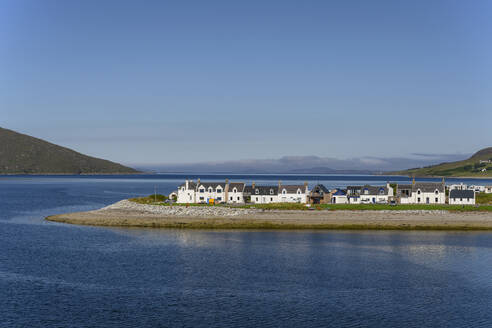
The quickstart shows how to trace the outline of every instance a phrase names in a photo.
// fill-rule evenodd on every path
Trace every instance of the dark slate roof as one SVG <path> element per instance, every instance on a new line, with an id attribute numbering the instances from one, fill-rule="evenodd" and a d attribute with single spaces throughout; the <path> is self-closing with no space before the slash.
<path id="1" fill-rule="evenodd" d="M 380 190 L 384 190 L 384 195 L 388 195 L 388 188 L 385 186 L 375 186 L 366 185 L 362 186 L 348 186 L 347 189 L 352 191 L 352 194 L 359 194 L 354 191 L 356 191 L 360 190 L 360 194 L 364 196 L 364 192 L 367 188 L 369 196 L 370 195 L 380 195 Z"/>
<path id="2" fill-rule="evenodd" d="M 236 188 L 238 192 L 243 192 L 245 188 L 245 183 L 242 183 L 236 182 L 234 183 L 229 183 L 229 192 L 232 192 L 233 189 Z"/>
<path id="3" fill-rule="evenodd" d="M 301 192 L 304 193 L 306 188 L 305 187 L 304 185 L 281 185 L 280 188 L 280 194 L 284 188 L 285 189 L 287 193 L 293 194 L 297 193 L 297 191 L 299 188 Z"/>
<path id="4" fill-rule="evenodd" d="M 459 190 L 455 189 L 450 191 L 449 198 L 475 198 L 475 192 L 472 190 Z"/>
<path id="5" fill-rule="evenodd" d="M 273 189 L 273 195 L 277 195 L 278 195 L 278 186 L 254 186 L 256 187 L 252 189 L 251 195 L 268 195 L 272 195 L 270 192 L 271 189 Z M 258 190 L 258 194 L 256 192 L 256 190 Z"/>
<path id="6" fill-rule="evenodd" d="M 397 190 L 411 190 L 412 188 L 412 184 L 398 184 L 397 186 Z"/>
<path id="7" fill-rule="evenodd" d="M 311 193 L 320 193 L 322 191 L 324 193 L 329 193 L 329 191 L 325 186 L 321 184 L 317 184 L 316 187 L 315 185 L 311 191 Z"/>
<path id="8" fill-rule="evenodd" d="M 209 189 L 207 188 L 211 187 L 215 190 L 218 186 L 221 186 L 223 190 L 224 188 L 225 190 L 225 182 L 200 182 L 199 186 L 198 187 L 202 186 L 206 188 L 204 189 Z"/>
<path id="9" fill-rule="evenodd" d="M 251 194 L 252 190 L 252 186 L 250 186 L 246 185 L 244 188 L 243 192 L 246 193 L 247 193 Z"/>
<path id="10" fill-rule="evenodd" d="M 412 191 L 416 192 L 419 188 L 422 192 L 433 192 L 437 189 L 440 192 L 444 192 L 445 187 L 443 183 L 437 183 L 428 182 L 424 183 L 415 183 L 412 187 Z"/>

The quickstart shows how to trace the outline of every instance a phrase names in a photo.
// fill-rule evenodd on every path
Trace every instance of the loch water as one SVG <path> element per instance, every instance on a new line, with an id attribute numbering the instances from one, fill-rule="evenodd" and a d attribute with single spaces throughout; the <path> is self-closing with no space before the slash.
<path id="1" fill-rule="evenodd" d="M 236 231 L 141 229 L 76 226 L 44 221 L 45 216 L 67 212 L 93 210 L 125 198 L 152 194 L 156 188 L 159 193 L 167 194 L 185 179 L 184 175 L 169 174 L 143 176 L 0 176 L 0 327 L 492 327 L 492 233 L 487 232 L 375 231 Z M 406 177 L 350 176 L 237 175 L 231 179 L 275 184 L 280 178 L 284 183 L 309 181 L 310 185 L 320 182 L 330 187 L 367 183 L 383 184 L 387 181 L 408 181 Z M 224 176 L 201 176 L 202 180 L 224 180 Z"/>

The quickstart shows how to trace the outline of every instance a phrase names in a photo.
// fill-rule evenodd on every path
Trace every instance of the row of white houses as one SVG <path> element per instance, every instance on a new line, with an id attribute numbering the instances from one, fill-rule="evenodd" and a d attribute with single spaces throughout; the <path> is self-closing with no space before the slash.
<path id="1" fill-rule="evenodd" d="M 187 179 L 171 196 L 175 196 L 177 203 L 225 203 L 234 204 L 249 203 L 262 204 L 275 203 L 346 204 L 385 204 L 389 203 L 412 204 L 445 204 L 447 199 L 450 204 L 461 204 L 466 205 L 475 204 L 475 190 L 462 187 L 449 188 L 449 197 L 446 197 L 446 187 L 444 181 L 440 183 L 426 182 L 415 182 L 415 180 L 410 184 L 398 184 L 395 188 L 388 183 L 384 186 L 349 186 L 345 189 L 335 189 L 331 191 L 319 184 L 309 191 L 307 182 L 302 185 L 285 185 L 280 182 L 276 185 L 260 186 L 254 183 L 247 185 L 242 182 L 231 182 L 227 179 L 223 182 L 202 182 L 199 178 L 196 182 Z"/>
<path id="2" fill-rule="evenodd" d="M 454 190 L 471 190 L 476 192 L 491 193 L 492 193 L 492 185 L 486 185 L 488 186 L 482 185 L 468 185 L 462 183 L 458 184 L 453 184 L 448 186 L 449 191 Z"/>
<path id="3" fill-rule="evenodd" d="M 239 182 L 229 182 L 226 178 L 226 182 L 202 182 L 199 178 L 196 183 L 190 180 L 186 180 L 184 184 L 180 185 L 177 192 L 177 203 L 227 203 L 231 204 L 248 202 L 262 204 L 283 202 L 284 203 L 306 203 L 308 195 L 308 184 L 298 185 L 284 185 L 280 182 L 275 186 L 258 186 L 254 183 L 249 187 L 245 183 Z"/>

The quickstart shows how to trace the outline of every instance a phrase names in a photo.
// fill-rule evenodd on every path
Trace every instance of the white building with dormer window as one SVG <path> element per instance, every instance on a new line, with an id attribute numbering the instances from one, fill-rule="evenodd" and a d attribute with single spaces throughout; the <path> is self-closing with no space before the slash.
<path id="1" fill-rule="evenodd" d="M 397 196 L 399 199 L 401 204 L 445 204 L 446 200 L 445 190 L 445 186 L 444 182 L 440 183 L 416 183 L 414 182 L 410 185 L 398 185 L 397 192 Z"/>
<path id="2" fill-rule="evenodd" d="M 233 203 L 244 203 L 245 201 L 244 195 L 245 187 L 245 183 L 231 183 L 227 180 L 224 182 L 201 182 L 199 178 L 196 183 L 191 180 L 186 180 L 184 184 L 180 185 L 177 192 L 177 203 Z"/>
<path id="3" fill-rule="evenodd" d="M 279 184 L 278 191 L 279 202 L 284 203 L 307 203 L 308 197 L 309 192 L 307 182 L 303 185 L 285 185 Z"/>

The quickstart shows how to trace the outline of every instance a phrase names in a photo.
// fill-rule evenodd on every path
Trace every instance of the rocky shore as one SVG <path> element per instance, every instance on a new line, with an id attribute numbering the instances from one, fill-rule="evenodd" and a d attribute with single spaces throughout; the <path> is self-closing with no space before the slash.
<path id="1" fill-rule="evenodd" d="M 492 230 L 492 212 L 456 212 L 424 210 L 392 211 L 337 211 L 319 210 L 311 211 L 289 210 L 266 210 L 250 208 L 248 209 L 217 206 L 163 206 L 139 204 L 124 200 L 98 210 L 48 216 L 46 220 L 73 224 L 103 226 L 138 227 L 173 228 L 215 229 L 334 229 L 409 230 Z"/>

